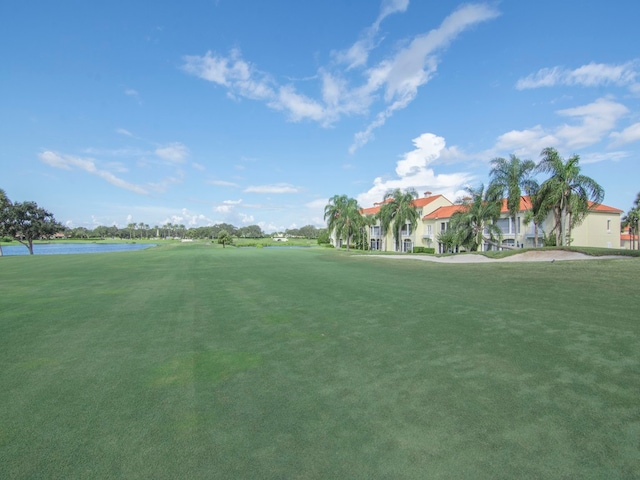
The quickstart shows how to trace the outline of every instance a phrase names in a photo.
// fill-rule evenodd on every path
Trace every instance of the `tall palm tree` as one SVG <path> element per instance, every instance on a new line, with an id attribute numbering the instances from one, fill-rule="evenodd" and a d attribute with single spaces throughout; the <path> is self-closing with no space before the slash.
<path id="1" fill-rule="evenodd" d="M 628 228 L 630 237 L 631 245 L 630 244 L 631 249 L 636 249 L 636 237 L 640 230 L 640 193 L 638 193 L 633 206 L 625 215 L 622 219 L 621 226 L 623 228 Z M 637 246 L 638 250 L 640 250 L 640 241 L 638 241 Z"/>
<path id="2" fill-rule="evenodd" d="M 523 222 L 526 225 L 533 222 L 534 226 L 534 247 L 538 248 L 539 232 L 539 228 L 543 223 L 552 207 L 540 193 L 540 188 L 537 184 L 529 191 L 529 195 L 531 204 L 530 209 L 525 214 Z"/>
<path id="3" fill-rule="evenodd" d="M 384 202 L 379 211 L 379 217 L 381 222 L 382 230 L 387 232 L 392 226 L 396 252 L 401 250 L 400 245 L 402 236 L 401 232 L 405 225 L 410 225 L 412 231 L 415 230 L 419 216 L 418 211 L 412 202 L 419 197 L 415 189 L 411 188 L 404 191 L 398 188 L 385 194 L 384 198 Z"/>
<path id="4" fill-rule="evenodd" d="M 500 157 L 494 158 L 491 162 L 492 168 L 490 172 L 491 180 L 489 188 L 495 190 L 495 195 L 507 198 L 507 206 L 514 230 L 514 246 L 518 247 L 518 229 L 516 223 L 517 215 L 520 210 L 521 199 L 524 193 L 529 194 L 536 188 L 536 182 L 532 176 L 536 166 L 535 162 L 531 160 L 521 160 L 515 155 L 511 154 L 509 160 Z"/>
<path id="5" fill-rule="evenodd" d="M 369 236 L 369 228 L 377 223 L 377 219 L 375 215 L 361 215 L 359 219 L 358 230 L 357 234 L 360 240 L 360 245 L 362 250 L 367 250 L 371 247 L 368 242 Z"/>
<path id="6" fill-rule="evenodd" d="M 351 238 L 357 231 L 361 216 L 360 211 L 361 209 L 356 200 L 345 195 L 334 195 L 329 201 L 324 210 L 324 218 L 327 223 L 329 232 L 335 233 L 336 240 L 345 237 L 347 242 L 346 249 L 349 250 Z"/>
<path id="7" fill-rule="evenodd" d="M 500 215 L 503 199 L 490 188 L 485 189 L 484 184 L 476 189 L 467 186 L 468 196 L 461 201 L 461 208 L 452 214 L 449 224 L 450 228 L 455 232 L 458 244 L 466 247 L 471 251 L 476 251 L 481 248 L 485 241 L 499 246 L 502 238 L 502 232 L 496 223 Z"/>
<path id="8" fill-rule="evenodd" d="M 604 199 L 604 190 L 595 180 L 580 173 L 579 156 L 574 155 L 565 161 L 554 148 L 544 148 L 541 153 L 542 158 L 535 171 L 552 175 L 541 185 L 540 193 L 548 204 L 552 205 L 555 218 L 555 225 L 556 245 L 561 246 L 569 245 L 570 241 L 568 237 L 571 227 L 579 225 L 593 205 L 599 204 Z"/>

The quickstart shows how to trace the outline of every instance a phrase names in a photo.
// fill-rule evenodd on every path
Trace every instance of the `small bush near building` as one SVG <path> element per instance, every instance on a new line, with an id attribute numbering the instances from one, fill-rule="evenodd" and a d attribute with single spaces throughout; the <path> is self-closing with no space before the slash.
<path id="1" fill-rule="evenodd" d="M 418 246 L 413 248 L 413 253 L 417 253 L 434 254 L 435 252 L 435 248 L 423 247 Z"/>

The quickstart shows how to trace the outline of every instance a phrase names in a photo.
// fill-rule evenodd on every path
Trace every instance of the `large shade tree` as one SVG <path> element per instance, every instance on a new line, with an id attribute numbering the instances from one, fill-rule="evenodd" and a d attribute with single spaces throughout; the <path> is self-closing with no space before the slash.
<path id="1" fill-rule="evenodd" d="M 52 236 L 63 228 L 55 219 L 52 213 L 38 206 L 36 202 L 28 201 L 27 202 L 13 203 L 6 209 L 2 219 L 4 232 L 8 235 L 15 238 L 28 248 L 30 254 L 33 255 L 33 242 L 38 239 Z"/>
<path id="2" fill-rule="evenodd" d="M 570 234 L 571 228 L 579 225 L 593 207 L 601 202 L 604 198 L 604 190 L 595 180 L 581 173 L 578 155 L 574 155 L 565 161 L 554 148 L 545 148 L 541 153 L 541 159 L 536 168 L 537 172 L 550 174 L 549 178 L 542 183 L 539 193 L 547 204 L 551 206 L 554 212 L 555 224 L 554 228 L 557 246 L 565 246 L 570 244 Z"/>
<path id="3" fill-rule="evenodd" d="M 449 224 L 450 228 L 455 232 L 457 243 L 472 251 L 482 250 L 482 245 L 486 242 L 499 246 L 502 238 L 502 232 L 496 223 L 500 215 L 503 199 L 490 188 L 485 189 L 484 184 L 477 188 L 467 187 L 467 195 L 461 200 L 461 208 L 452 214 Z"/>
<path id="4" fill-rule="evenodd" d="M 336 239 L 346 238 L 346 249 L 349 250 L 351 239 L 354 234 L 358 231 L 361 220 L 361 209 L 356 199 L 348 197 L 347 195 L 334 195 L 329 201 L 324 210 L 324 218 L 327 222 L 328 230 L 335 235 Z"/>
<path id="5" fill-rule="evenodd" d="M 415 189 L 410 188 L 406 190 L 396 189 L 385 194 L 383 204 L 378 213 L 383 232 L 387 232 L 391 227 L 395 243 L 395 250 L 400 252 L 401 248 L 402 231 L 405 225 L 410 225 L 411 231 L 415 230 L 419 216 L 418 212 L 413 202 L 418 198 L 418 194 Z"/>
<path id="6" fill-rule="evenodd" d="M 519 213 L 523 194 L 529 194 L 535 190 L 537 183 L 533 177 L 533 173 L 536 167 L 535 161 L 529 160 L 523 160 L 512 154 L 508 160 L 500 157 L 494 159 L 490 162 L 492 167 L 490 173 L 491 180 L 489 188 L 493 190 L 494 195 L 507 198 L 507 207 L 514 231 L 514 246 L 518 247 L 518 230 L 516 222 L 518 213 Z"/>

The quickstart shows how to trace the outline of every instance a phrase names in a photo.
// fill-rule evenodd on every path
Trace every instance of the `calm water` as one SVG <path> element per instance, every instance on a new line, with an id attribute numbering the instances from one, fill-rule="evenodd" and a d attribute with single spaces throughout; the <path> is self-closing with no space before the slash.
<path id="1" fill-rule="evenodd" d="M 87 243 L 69 244 L 62 243 L 58 244 L 34 244 L 34 254 L 39 255 L 85 254 L 130 251 L 145 249 L 151 247 L 156 246 L 156 244 L 131 244 Z M 9 256 L 18 255 L 29 255 L 28 248 L 20 244 L 16 245 L 4 246 L 2 248 L 3 255 Z"/>

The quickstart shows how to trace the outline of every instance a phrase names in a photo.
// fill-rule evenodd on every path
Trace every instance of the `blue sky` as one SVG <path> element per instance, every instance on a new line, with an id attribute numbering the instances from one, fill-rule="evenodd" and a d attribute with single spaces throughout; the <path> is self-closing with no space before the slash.
<path id="1" fill-rule="evenodd" d="M 624 1 L 515 1 L 468 3 L 423 0 L 281 1 L 217 0 L 184 2 L 65 1 L 3 2 L 0 8 L 0 54 L 4 64 L 0 78 L 1 163 L 0 186 L 13 201 L 34 200 L 70 227 L 139 223 L 159 225 L 169 222 L 193 227 L 225 222 L 239 226 L 258 223 L 267 232 L 309 224 L 323 226 L 322 211 L 329 196 L 347 193 L 368 208 L 391 188 L 414 188 L 457 198 L 465 187 L 487 182 L 491 158 L 513 154 L 538 161 L 541 148 L 553 146 L 564 156 L 579 153 L 583 172 L 605 187 L 605 204 L 628 210 L 640 189 L 640 36 L 637 31 L 640 3 Z"/>

